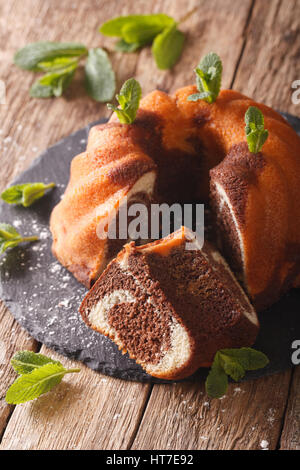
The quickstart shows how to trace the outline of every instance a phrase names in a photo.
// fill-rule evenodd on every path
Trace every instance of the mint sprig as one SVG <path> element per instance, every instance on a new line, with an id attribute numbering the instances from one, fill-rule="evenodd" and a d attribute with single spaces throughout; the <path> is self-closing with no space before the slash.
<path id="1" fill-rule="evenodd" d="M 81 370 L 77 368 L 67 369 L 58 361 L 55 361 L 48 357 L 38 353 L 37 354 L 30 351 L 19 351 L 13 358 L 11 362 L 14 368 L 20 375 L 8 390 L 5 398 L 7 403 L 14 404 L 20 404 L 34 399 L 51 390 L 54 386 L 59 384 L 65 375 L 71 373 L 76 373 Z"/>
<path id="2" fill-rule="evenodd" d="M 239 349 L 224 349 L 217 351 L 205 384 L 207 394 L 212 398 L 221 398 L 226 393 L 228 386 L 228 376 L 238 383 L 245 375 L 246 371 L 259 369 L 265 367 L 269 362 L 267 356 L 263 353 L 252 348 L 248 348 L 244 347 Z"/>
<path id="3" fill-rule="evenodd" d="M 121 39 L 115 45 L 115 49 L 124 52 L 133 52 L 152 43 L 152 53 L 158 68 L 162 70 L 172 68 L 178 60 L 181 54 L 185 38 L 183 33 L 177 29 L 178 23 L 172 18 L 165 14 L 151 14 L 149 15 L 131 15 L 114 18 L 108 21 L 101 26 L 99 30 L 102 34 L 109 36 L 114 36 Z"/>
<path id="4" fill-rule="evenodd" d="M 202 58 L 199 64 L 195 70 L 196 76 L 196 82 L 199 93 L 192 94 L 188 97 L 188 101 L 194 101 L 203 100 L 211 104 L 216 100 L 220 91 L 221 86 L 222 74 L 222 63 L 220 57 L 215 53 L 211 52 Z"/>
<path id="5" fill-rule="evenodd" d="M 142 93 L 141 86 L 134 78 L 129 78 L 123 85 L 119 93 L 116 97 L 119 103 L 120 107 L 116 107 L 115 105 L 111 104 L 107 104 L 108 109 L 113 110 L 117 115 L 120 122 L 124 124 L 129 124 L 133 123 L 136 117 L 137 112 Z"/>
<path id="6" fill-rule="evenodd" d="M 14 61 L 16 65 L 24 69 L 36 72 L 47 72 L 34 83 L 30 89 L 30 96 L 36 98 L 48 98 L 61 96 L 71 83 L 83 57 L 88 55 L 85 66 L 85 82 L 87 91 L 90 96 L 97 101 L 106 102 L 113 98 L 115 91 L 115 75 L 109 57 L 103 49 L 99 48 L 88 50 L 85 46 L 75 43 L 60 43 L 48 41 L 29 44 L 15 53 Z"/>
<path id="7" fill-rule="evenodd" d="M 38 240 L 38 237 L 36 236 L 25 237 L 19 234 L 16 229 L 12 226 L 8 224 L 4 223 L 0 223 L 0 255 L 4 253 L 8 248 L 13 248 L 24 242 L 30 242 Z"/>
<path id="8" fill-rule="evenodd" d="M 264 144 L 268 137 L 268 130 L 264 129 L 264 118 L 263 113 L 256 107 L 252 106 L 248 108 L 245 114 L 245 124 L 246 122 L 245 130 L 249 151 L 252 153 L 256 153 L 260 152 Z"/>
<path id="9" fill-rule="evenodd" d="M 29 207 L 37 200 L 44 196 L 47 190 L 51 189 L 55 187 L 55 183 L 43 184 L 45 183 L 38 182 L 34 183 L 27 183 L 15 185 L 8 188 L 2 192 L 1 197 L 6 203 L 10 204 L 14 204 L 21 205 L 25 207 Z"/>

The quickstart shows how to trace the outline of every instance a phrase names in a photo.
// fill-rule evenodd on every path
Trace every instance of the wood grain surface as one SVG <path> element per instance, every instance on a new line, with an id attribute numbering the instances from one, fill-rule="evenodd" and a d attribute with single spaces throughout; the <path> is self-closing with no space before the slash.
<path id="1" fill-rule="evenodd" d="M 110 115 L 106 106 L 95 102 L 86 96 L 82 83 L 83 70 L 79 71 L 74 82 L 64 96 L 58 99 L 41 100 L 29 99 L 28 91 L 35 78 L 32 73 L 19 70 L 11 63 L 14 51 L 30 42 L 41 40 L 71 41 L 82 42 L 89 47 L 103 46 L 109 50 L 119 85 L 129 77 L 134 76 L 140 81 L 144 94 L 155 88 L 171 91 L 194 81 L 193 70 L 202 55 L 212 50 L 222 57 L 224 66 L 223 87 L 232 87 L 271 106 L 300 116 L 300 106 L 292 103 L 292 82 L 300 77 L 299 25 L 300 21 L 300 0 L 294 0 L 87 0 L 83 1 L 75 0 L 0 0 L 0 78 L 6 84 L 6 104 L 1 104 L 0 147 L 1 156 L 0 175 L 0 191 L 43 150 L 68 134 L 101 117 Z M 203 384 L 150 385 L 127 382 L 103 376 L 81 365 L 81 372 L 67 377 L 56 389 L 35 401 L 14 407 L 6 404 L 4 398 L 7 389 L 16 376 L 8 362 L 15 352 L 21 349 L 39 350 L 41 346 L 17 325 L 5 307 L 0 305 L 0 449 L 296 449 L 300 449 L 300 377 L 299 368 L 269 377 L 241 384 L 231 384 L 223 400 L 209 400 L 205 394 Z M 164 12 L 179 20 L 195 9 L 193 14 L 179 26 L 187 36 L 182 58 L 171 71 L 159 71 L 154 64 L 149 47 L 130 55 L 113 52 L 113 39 L 102 36 L 96 31 L 102 22 L 115 16 L 133 13 Z M 68 366 L 78 364 L 58 355 L 42 346 L 40 351 L 59 359 Z"/>

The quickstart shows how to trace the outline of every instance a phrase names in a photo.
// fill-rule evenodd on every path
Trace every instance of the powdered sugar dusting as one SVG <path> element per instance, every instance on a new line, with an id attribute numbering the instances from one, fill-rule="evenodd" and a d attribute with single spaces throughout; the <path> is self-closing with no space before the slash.
<path id="1" fill-rule="evenodd" d="M 269 450 L 269 442 L 266 440 L 262 440 L 260 444 L 260 446 L 262 449 L 263 450 Z"/>

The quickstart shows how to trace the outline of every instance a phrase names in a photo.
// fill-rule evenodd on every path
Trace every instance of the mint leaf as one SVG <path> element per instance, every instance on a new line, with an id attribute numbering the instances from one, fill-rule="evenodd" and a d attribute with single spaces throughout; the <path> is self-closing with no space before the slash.
<path id="1" fill-rule="evenodd" d="M 20 236 L 16 229 L 12 226 L 8 224 L 4 223 L 0 223 L 0 239 L 2 238 L 6 240 L 15 239 L 16 237 L 20 237 Z"/>
<path id="2" fill-rule="evenodd" d="M 52 87 L 50 86 L 46 86 L 39 83 L 39 81 L 38 81 L 34 83 L 30 89 L 30 96 L 34 98 L 50 98 L 54 96 Z"/>
<path id="3" fill-rule="evenodd" d="M 219 352 L 219 361 L 225 373 L 229 376 L 235 381 L 239 381 L 243 378 L 245 374 L 245 370 L 244 368 L 239 362 L 236 358 L 232 358 L 223 353 L 224 351 L 222 350 L 220 351 Z"/>
<path id="4" fill-rule="evenodd" d="M 129 124 L 133 123 L 136 117 L 137 112 L 142 93 L 140 85 L 134 78 L 130 78 L 123 85 L 120 91 L 120 94 L 116 95 L 116 97 L 120 105 L 120 108 L 108 103 L 107 107 L 115 112 L 116 112 L 120 122 L 124 124 Z"/>
<path id="5" fill-rule="evenodd" d="M 68 87 L 72 80 L 75 72 L 78 65 L 77 61 L 66 67 L 47 73 L 43 76 L 31 87 L 30 92 L 30 97 L 41 98 L 48 98 L 54 96 L 58 97 L 62 95 L 63 91 Z"/>
<path id="6" fill-rule="evenodd" d="M 23 403 L 32 400 L 49 391 L 56 385 L 60 383 L 65 374 L 70 373 L 77 372 L 81 369 L 66 369 L 59 363 L 48 363 L 40 367 L 33 369 L 32 372 L 19 376 L 8 390 L 5 398 L 7 403 L 14 404 Z"/>
<path id="7" fill-rule="evenodd" d="M 227 376 L 230 376 L 235 382 L 240 380 L 244 377 L 246 370 L 256 370 L 265 367 L 269 362 L 267 356 L 261 352 L 253 349 L 244 347 L 239 349 L 223 349 L 218 351 L 215 355 L 214 360 L 206 381 L 206 390 L 208 395 L 213 398 L 219 398 L 227 392 L 228 380 Z"/>
<path id="8" fill-rule="evenodd" d="M 267 139 L 268 135 L 268 130 L 264 130 L 264 117 L 261 111 L 256 107 L 252 106 L 248 108 L 245 114 L 245 124 L 246 122 L 245 130 L 249 151 L 252 153 L 257 153 L 261 151 L 263 145 Z"/>
<path id="9" fill-rule="evenodd" d="M 212 398 L 221 398 L 226 393 L 228 386 L 228 379 L 226 374 L 223 368 L 220 363 L 219 358 L 218 352 L 217 352 L 214 359 L 212 366 L 205 383 L 206 391 L 208 395 Z"/>
<path id="10" fill-rule="evenodd" d="M 99 48 L 89 50 L 88 56 L 85 67 L 85 76 L 86 90 L 91 97 L 97 101 L 102 102 L 106 102 L 112 99 L 114 95 L 116 85 L 115 74 L 112 68 L 111 63 L 105 51 Z"/>
<path id="11" fill-rule="evenodd" d="M 46 61 L 61 57 L 79 57 L 88 53 L 85 46 L 79 43 L 62 43 L 46 41 L 38 42 L 32 43 L 17 51 L 14 57 L 14 61 L 16 65 L 24 69 L 36 71 L 41 70 L 39 64 Z"/>
<path id="12" fill-rule="evenodd" d="M 4 223 L 0 223 L 0 255 L 4 253 L 8 248 L 13 248 L 19 245 L 20 243 L 25 242 L 29 242 L 38 240 L 38 236 L 25 237 L 21 236 L 16 230 L 14 227 L 8 224 Z"/>
<path id="13" fill-rule="evenodd" d="M 45 192 L 49 189 L 55 187 L 55 183 L 43 184 L 45 183 L 25 183 L 23 184 L 15 185 L 7 189 L 1 194 L 1 198 L 6 202 L 10 204 L 17 204 L 25 206 L 23 207 L 28 207 L 34 203 L 35 201 L 44 196 Z"/>
<path id="14" fill-rule="evenodd" d="M 213 95 L 209 92 L 205 92 L 201 93 L 197 93 L 190 95 L 189 94 L 188 101 L 195 101 L 195 102 L 199 100 L 203 100 L 207 98 L 209 98 Z"/>
<path id="15" fill-rule="evenodd" d="M 32 351 L 25 350 L 17 352 L 11 360 L 11 364 L 16 372 L 21 375 L 26 374 L 31 372 L 35 369 L 39 368 L 46 364 L 52 363 L 53 364 L 57 364 L 61 365 L 61 363 L 50 358 L 40 353 L 35 353 Z"/>
<path id="16" fill-rule="evenodd" d="M 172 26 L 165 29 L 161 34 L 157 35 L 153 42 L 152 51 L 156 64 L 158 68 L 163 70 L 171 68 L 175 65 L 181 55 L 185 38 L 184 34 L 176 28 L 176 24 L 173 24 Z"/>
<path id="17" fill-rule="evenodd" d="M 209 103 L 213 103 L 217 98 L 220 91 L 221 86 L 222 72 L 222 63 L 220 57 L 216 54 L 212 52 L 203 57 L 195 71 L 196 75 L 196 81 L 197 87 L 200 93 L 199 95 L 197 94 L 190 95 L 188 98 L 189 101 L 197 101 L 198 99 L 202 99 Z"/>
<path id="18" fill-rule="evenodd" d="M 174 21 L 172 18 L 164 14 L 152 14 L 148 15 L 132 15 L 117 17 L 110 20 L 101 25 L 99 30 L 103 35 L 119 37 L 124 39 L 128 42 L 140 42 L 139 38 L 144 35 L 145 37 L 150 38 L 152 33 L 152 40 L 153 38 L 153 28 L 156 27 L 156 35 L 165 28 L 171 25 Z M 129 28 L 129 32 L 128 29 L 124 36 L 124 29 Z M 125 36 L 126 36 L 130 38 L 128 41 Z"/>
<path id="19" fill-rule="evenodd" d="M 269 360 L 265 354 L 252 348 L 244 347 L 239 349 L 225 349 L 221 350 L 222 355 L 226 355 L 227 357 L 232 358 L 238 361 L 245 370 L 256 370 L 265 367 L 269 362 Z"/>
<path id="20" fill-rule="evenodd" d="M 152 52 L 158 68 L 163 69 L 167 69 L 172 67 L 176 63 L 180 56 L 182 51 L 184 40 L 184 34 L 177 29 L 177 24 L 174 19 L 167 15 L 163 14 L 153 14 L 149 15 L 132 15 L 115 18 L 103 24 L 100 29 L 100 33 L 110 36 L 120 37 L 122 39 L 115 45 L 116 49 L 125 52 L 132 52 L 152 42 L 153 40 Z"/>
<path id="21" fill-rule="evenodd" d="M 107 21 L 107 22 L 103 23 L 99 29 L 99 32 L 103 34 L 103 35 L 115 37 L 122 37 L 122 29 L 125 25 L 130 23 L 131 22 L 139 21 L 143 16 L 144 15 L 129 15 L 127 16 L 123 16 L 117 17 Z"/>
<path id="22" fill-rule="evenodd" d="M 78 60 L 77 58 L 67 57 L 58 57 L 56 58 L 40 62 L 38 65 L 40 71 L 49 72 L 59 71 L 60 70 L 69 66 L 76 65 L 78 64 Z"/>
<path id="23" fill-rule="evenodd" d="M 144 42 L 145 44 L 152 42 L 155 37 L 160 33 L 166 29 L 176 24 L 174 20 L 166 15 L 145 15 L 138 20 L 134 22 L 130 22 L 124 25 L 122 29 L 122 38 L 128 43 L 139 43 Z"/>
<path id="24" fill-rule="evenodd" d="M 122 52 L 129 53 L 137 51 L 139 49 L 145 45 L 144 43 L 127 43 L 124 39 L 120 39 L 115 45 L 115 50 Z"/>

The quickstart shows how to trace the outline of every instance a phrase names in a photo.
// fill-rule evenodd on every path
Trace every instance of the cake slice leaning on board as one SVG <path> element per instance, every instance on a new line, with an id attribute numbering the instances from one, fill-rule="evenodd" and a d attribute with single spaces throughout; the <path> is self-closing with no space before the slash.
<path id="1" fill-rule="evenodd" d="M 255 311 L 221 255 L 207 241 L 201 250 L 193 233 L 183 226 L 182 228 L 163 239 L 138 247 L 131 241 L 108 266 L 84 299 L 80 308 L 80 313 L 88 326 L 113 340 L 125 354 L 126 352 L 151 375 L 159 378 L 176 380 L 184 378 L 194 373 L 198 368 L 210 366 L 218 349 L 251 346 L 255 341 L 259 328 L 259 324 Z"/>

